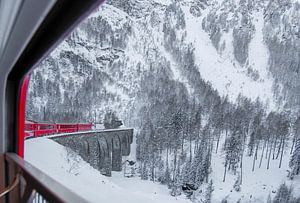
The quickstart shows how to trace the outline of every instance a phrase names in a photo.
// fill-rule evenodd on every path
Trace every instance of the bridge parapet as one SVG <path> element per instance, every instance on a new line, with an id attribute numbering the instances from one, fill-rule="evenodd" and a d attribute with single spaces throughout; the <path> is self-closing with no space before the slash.
<path id="1" fill-rule="evenodd" d="M 77 153 L 87 162 L 93 167 L 98 170 L 104 175 L 111 176 L 111 171 L 122 171 L 122 156 L 128 156 L 130 153 L 130 145 L 133 141 L 133 129 L 111 129 L 107 130 L 85 132 L 81 132 L 69 134 L 65 134 L 48 137 L 51 139 L 66 147 L 70 148 Z"/>

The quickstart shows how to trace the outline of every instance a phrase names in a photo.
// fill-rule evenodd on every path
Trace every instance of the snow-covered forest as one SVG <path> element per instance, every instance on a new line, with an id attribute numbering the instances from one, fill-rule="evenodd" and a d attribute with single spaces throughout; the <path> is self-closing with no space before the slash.
<path id="1" fill-rule="evenodd" d="M 193 202 L 260 202 L 293 203 L 300 202 L 300 12 L 300 2 L 296 0 L 180 0 L 109 0 L 90 16 L 32 72 L 27 101 L 27 119 L 39 121 L 66 122 L 102 122 L 107 111 L 114 111 L 123 122 L 125 126 L 134 128 L 135 136 L 131 157 L 137 161 L 138 167 L 136 175 L 145 180 L 160 183 L 166 187 L 174 198 L 183 196 Z M 191 193 L 182 189 L 187 184 L 194 186 Z"/>

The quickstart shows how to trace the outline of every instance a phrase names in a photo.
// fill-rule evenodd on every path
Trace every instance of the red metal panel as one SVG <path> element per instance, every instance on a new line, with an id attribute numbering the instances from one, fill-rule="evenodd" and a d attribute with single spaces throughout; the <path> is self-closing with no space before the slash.
<path id="1" fill-rule="evenodd" d="M 29 83 L 30 78 L 30 74 L 28 74 L 25 78 L 23 82 L 23 84 L 21 88 L 20 102 L 19 105 L 19 151 L 18 149 L 19 156 L 23 158 L 24 156 L 24 148 L 25 130 L 25 125 L 26 101 L 27 91 Z"/>

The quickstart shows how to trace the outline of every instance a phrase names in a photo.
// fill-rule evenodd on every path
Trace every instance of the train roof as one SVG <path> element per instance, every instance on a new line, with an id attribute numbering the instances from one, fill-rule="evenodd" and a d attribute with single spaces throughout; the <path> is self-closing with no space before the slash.
<path id="1" fill-rule="evenodd" d="M 49 121 L 38 121 L 30 120 L 26 120 L 25 123 L 28 124 L 53 124 L 68 125 L 77 125 L 77 124 L 81 125 L 90 124 L 92 125 L 94 123 L 57 123 Z"/>
<path id="2" fill-rule="evenodd" d="M 41 124 L 56 124 L 54 122 L 46 121 L 38 121 L 30 120 L 26 120 L 25 123 L 28 124 L 32 124 L 36 123 Z"/>

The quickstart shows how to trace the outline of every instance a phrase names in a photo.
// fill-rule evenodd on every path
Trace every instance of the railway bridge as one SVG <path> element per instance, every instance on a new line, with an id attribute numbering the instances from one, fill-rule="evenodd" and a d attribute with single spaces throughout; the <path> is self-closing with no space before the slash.
<path id="1" fill-rule="evenodd" d="M 102 130 L 83 132 L 77 132 L 66 134 L 60 134 L 49 136 L 47 137 L 53 140 L 66 147 L 70 148 L 77 153 L 87 162 L 96 169 L 100 171 L 100 173 L 107 176 L 111 176 L 111 171 L 122 171 L 122 156 L 128 156 L 130 153 L 130 145 L 133 141 L 133 129 L 108 129 L 106 130 Z"/>

